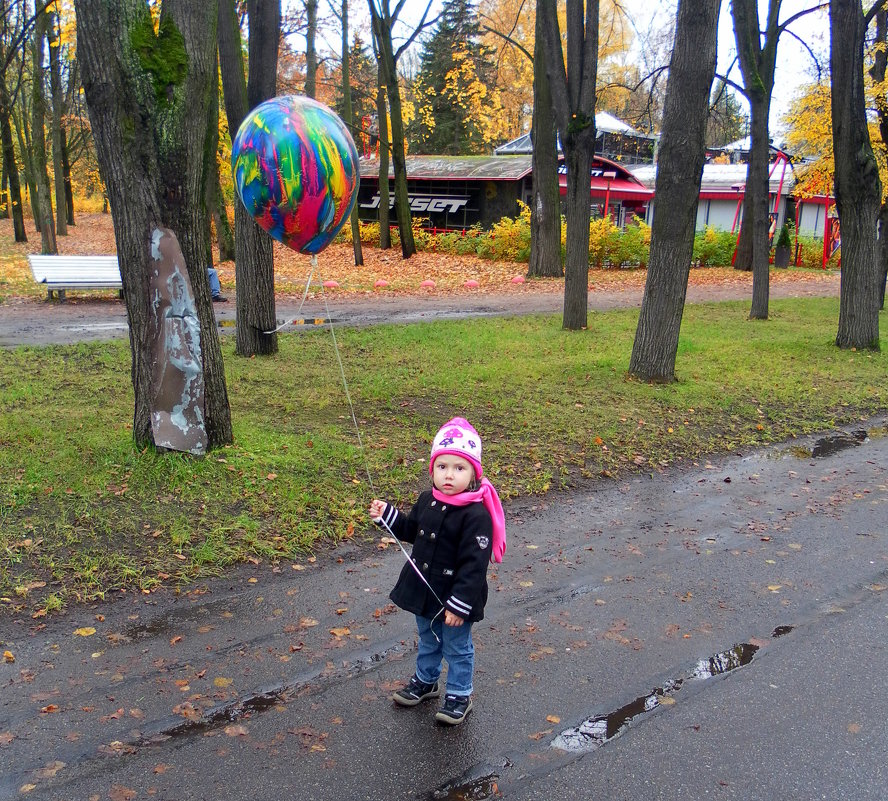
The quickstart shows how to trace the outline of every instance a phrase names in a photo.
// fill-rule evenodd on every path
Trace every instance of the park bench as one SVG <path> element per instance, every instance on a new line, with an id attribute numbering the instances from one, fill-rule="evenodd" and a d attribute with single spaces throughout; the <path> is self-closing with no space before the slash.
<path id="1" fill-rule="evenodd" d="M 65 290 L 117 289 L 122 297 L 122 284 L 117 256 L 32 255 L 28 255 L 29 264 L 35 281 L 46 286 L 49 300 L 55 291 L 59 300 L 64 302 Z"/>

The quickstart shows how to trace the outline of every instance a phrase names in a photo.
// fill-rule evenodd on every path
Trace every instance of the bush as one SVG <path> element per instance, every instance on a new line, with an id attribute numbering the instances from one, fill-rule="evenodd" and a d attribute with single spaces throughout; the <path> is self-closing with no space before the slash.
<path id="1" fill-rule="evenodd" d="M 728 231 L 717 230 L 707 225 L 704 230 L 695 235 L 693 253 L 693 260 L 699 267 L 712 267 L 731 266 L 736 242 L 736 234 Z"/>
<path id="2" fill-rule="evenodd" d="M 799 266 L 811 269 L 822 269 L 823 241 L 822 237 L 799 236 Z M 829 259 L 826 266 L 827 269 L 839 269 L 839 254 L 835 253 Z M 795 265 L 795 259 L 790 262 Z M 791 258 L 796 254 L 791 253 Z"/>

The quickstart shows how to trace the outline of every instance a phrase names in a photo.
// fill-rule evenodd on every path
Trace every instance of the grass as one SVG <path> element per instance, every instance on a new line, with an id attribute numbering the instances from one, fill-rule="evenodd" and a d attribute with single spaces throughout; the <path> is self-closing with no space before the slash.
<path id="1" fill-rule="evenodd" d="M 887 402 L 886 354 L 836 350 L 837 299 L 773 300 L 769 322 L 749 322 L 744 302 L 687 306 L 680 340 L 675 384 L 651 385 L 626 378 L 638 310 L 593 313 L 585 333 L 563 332 L 559 317 L 531 317 L 338 330 L 337 336 L 365 447 L 359 448 L 328 331 L 282 337 L 278 357 L 248 360 L 235 357 L 231 340 L 223 343 L 236 444 L 200 458 L 135 450 L 131 438 L 132 397 L 128 347 L 124 342 L 10 350 L 0 359 L 0 609 L 41 615 L 120 590 L 150 592 L 162 584 L 183 586 L 243 561 L 301 560 L 329 544 L 369 535 L 366 506 L 374 494 L 408 504 L 426 483 L 430 437 L 447 417 L 464 413 L 483 434 L 485 471 L 504 497 L 549 493 L 636 471 L 650 472 L 883 413 Z"/>

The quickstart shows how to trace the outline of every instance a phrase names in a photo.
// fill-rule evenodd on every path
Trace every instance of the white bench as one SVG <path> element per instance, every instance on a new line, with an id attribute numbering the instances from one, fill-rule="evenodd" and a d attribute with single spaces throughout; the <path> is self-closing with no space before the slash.
<path id="1" fill-rule="evenodd" d="M 117 256 L 28 255 L 29 264 L 35 281 L 46 286 L 49 300 L 55 291 L 60 301 L 65 300 L 65 290 L 116 289 L 122 293 L 122 284 Z"/>

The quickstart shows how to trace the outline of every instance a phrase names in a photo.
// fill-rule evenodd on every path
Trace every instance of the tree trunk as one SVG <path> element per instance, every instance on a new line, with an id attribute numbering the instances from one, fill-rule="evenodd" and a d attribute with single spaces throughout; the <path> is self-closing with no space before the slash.
<path id="1" fill-rule="evenodd" d="M 306 65 L 305 94 L 311 98 L 316 98 L 316 80 L 318 64 L 317 65 L 316 45 L 318 0 L 305 0 L 306 20 Z"/>
<path id="2" fill-rule="evenodd" d="M 888 66 L 888 14 L 884 8 L 876 13 L 876 31 L 873 52 L 873 62 L 870 72 L 874 84 L 882 87 Z M 879 309 L 884 309 L 885 294 L 888 277 L 888 203 L 883 202 L 879 210 L 878 227 L 877 262 L 879 269 L 877 280 L 879 299 L 878 303 Z M 884 90 L 875 94 L 880 136 L 883 146 L 888 147 L 888 94 Z"/>
<path id="3" fill-rule="evenodd" d="M 55 13 L 47 14 L 46 32 L 49 44 L 50 72 L 50 81 L 52 101 L 52 156 L 54 172 L 54 190 L 56 214 L 56 232 L 58 236 L 67 236 L 67 220 L 64 173 L 62 154 L 63 148 L 63 96 L 60 57 L 60 35 L 58 17 Z"/>
<path id="4" fill-rule="evenodd" d="M 564 274 L 561 253 L 561 203 L 557 171 L 558 161 L 555 126 L 551 111 L 552 103 L 545 63 L 540 16 L 537 14 L 534 56 L 534 102 L 532 126 L 532 177 L 531 242 L 528 276 L 541 277 L 558 277 Z"/>
<path id="5" fill-rule="evenodd" d="M 13 112 L 13 117 L 25 174 L 25 179 L 32 216 L 36 231 L 40 233 L 40 214 L 37 199 L 37 192 L 36 179 L 32 151 L 30 125 L 28 120 L 29 114 L 26 102 L 25 93 L 20 92 L 22 113 L 20 117 Z"/>
<path id="6" fill-rule="evenodd" d="M 403 258 L 409 258 L 417 251 L 413 235 L 407 181 L 404 128 L 396 64 L 394 56 L 390 20 L 383 20 L 374 13 L 373 18 L 374 34 L 377 38 L 379 57 L 386 85 L 391 123 L 391 157 L 394 169 L 395 195 L 395 209 Z M 380 130 L 385 121 L 380 120 Z"/>
<path id="7" fill-rule="evenodd" d="M 280 0 L 250 0 L 248 7 L 250 24 L 249 59 L 250 84 L 245 83 L 239 29 L 234 0 L 221 0 L 219 8 L 219 47 L 225 105 L 230 131 L 235 134 L 251 108 L 275 94 L 277 57 L 280 25 Z M 235 255 L 237 319 L 236 354 L 243 356 L 275 354 L 278 350 L 277 333 L 268 333 L 276 328 L 274 285 L 273 241 L 248 214 L 240 201 L 235 203 Z"/>
<path id="8" fill-rule="evenodd" d="M 66 129 L 63 124 L 61 131 L 61 152 L 64 198 L 64 205 L 66 222 L 69 227 L 75 226 L 75 221 L 73 195 L 73 190 L 71 178 L 71 168 L 70 163 Z"/>
<path id="9" fill-rule="evenodd" d="M 10 101 L 4 81 L 0 79 L 0 146 L 2 146 L 2 158 L 8 181 L 11 216 L 13 220 L 14 238 L 16 242 L 28 242 L 24 221 L 21 192 L 10 117 Z"/>
<path id="10" fill-rule="evenodd" d="M 219 116 L 219 92 L 214 92 L 211 98 L 209 128 L 213 139 L 212 144 L 213 154 L 207 174 L 207 202 L 215 228 L 220 261 L 228 261 L 234 259 L 234 245 L 232 232 L 220 183 L 220 179 L 218 142 Z M 218 75 L 218 55 L 214 72 Z"/>
<path id="11" fill-rule="evenodd" d="M 378 148 L 379 156 L 378 193 L 380 198 L 378 209 L 379 231 L 379 247 L 383 250 L 391 249 L 389 174 L 389 145 L 385 83 L 382 67 L 380 60 L 378 67 L 378 81 L 376 101 L 379 134 Z"/>
<path id="12" fill-rule="evenodd" d="M 734 269 L 750 272 L 753 268 L 753 256 L 752 252 L 753 240 L 753 224 L 754 218 L 750 209 L 751 201 L 744 188 L 744 194 L 742 202 L 742 211 L 734 261 Z"/>
<path id="13" fill-rule="evenodd" d="M 587 322 L 590 219 L 590 186 L 596 134 L 595 117 L 598 46 L 599 4 L 596 0 L 566 0 L 567 65 L 564 61 L 555 0 L 539 0 L 536 11 L 540 19 L 547 73 L 555 117 L 567 169 L 566 223 L 567 227 L 563 328 L 571 330 L 585 329 Z"/>
<path id="14" fill-rule="evenodd" d="M 757 0 L 733 0 L 731 5 L 734 23 L 735 41 L 751 117 L 751 148 L 745 192 L 744 215 L 742 233 L 749 228 L 750 248 L 743 252 L 742 268 L 747 269 L 746 260 L 748 254 L 753 274 L 753 289 L 750 319 L 767 319 L 769 302 L 769 257 L 770 251 L 769 230 L 770 226 L 769 203 L 769 113 L 775 73 L 777 48 L 781 30 L 778 23 L 782 0 L 768 0 L 767 29 L 762 37 Z"/>
<path id="15" fill-rule="evenodd" d="M 769 256 L 770 252 L 769 233 L 770 222 L 769 207 L 769 162 L 768 123 L 769 103 L 756 99 L 750 101 L 751 116 L 752 148 L 748 167 L 745 197 L 751 225 L 753 286 L 751 307 L 749 319 L 767 319 L 769 311 Z"/>
<path id="16" fill-rule="evenodd" d="M 659 152 L 655 191 L 656 202 L 646 285 L 629 367 L 629 373 L 644 380 L 674 381 L 679 334 L 692 256 L 697 210 L 705 152 L 705 139 L 710 89 L 715 74 L 717 33 L 720 0 L 679 0 L 675 38 L 670 66 Z"/>
<path id="17" fill-rule="evenodd" d="M 342 0 L 341 13 L 342 35 L 342 80 L 343 106 L 346 124 L 353 136 L 356 134 L 357 128 L 352 108 L 352 96 L 350 82 L 350 51 L 348 37 L 348 0 Z M 355 203 L 350 214 L 350 222 L 353 245 L 354 261 L 356 266 L 363 265 L 362 245 L 360 237 L 360 229 L 357 203 Z"/>
<path id="18" fill-rule="evenodd" d="M 41 237 L 41 254 L 58 254 L 58 249 L 56 240 L 48 172 L 44 124 L 46 113 L 46 106 L 44 92 L 44 43 L 48 26 L 49 14 L 43 13 L 38 16 L 34 31 L 33 54 L 32 115 L 32 138 L 36 188 Z"/>
<path id="19" fill-rule="evenodd" d="M 193 287 L 200 327 L 205 399 L 204 419 L 210 448 L 232 442 L 232 430 L 220 345 L 211 302 L 207 272 L 208 218 L 204 192 L 209 158 L 208 101 L 217 84 L 212 73 L 217 12 L 214 0 L 198 4 L 172 0 L 164 2 L 160 37 L 154 36 L 148 8 L 141 0 L 78 0 L 76 6 L 79 62 L 99 164 L 113 211 L 114 229 L 129 325 L 135 405 L 132 436 L 139 446 L 153 444 L 151 409 L 153 390 L 149 284 L 152 231 L 159 226 L 175 228 Z M 169 69 L 161 76 L 145 69 L 142 63 L 155 63 L 162 54 Z"/>
<path id="20" fill-rule="evenodd" d="M 831 47 L 830 52 L 831 104 L 835 166 L 835 193 L 842 238 L 842 261 L 839 322 L 836 343 L 839 348 L 879 349 L 878 277 L 876 225 L 880 208 L 881 188 L 876 160 L 871 146 L 867 123 L 863 78 L 865 22 L 860 0 L 830 0 Z"/>

